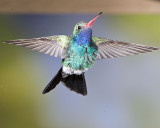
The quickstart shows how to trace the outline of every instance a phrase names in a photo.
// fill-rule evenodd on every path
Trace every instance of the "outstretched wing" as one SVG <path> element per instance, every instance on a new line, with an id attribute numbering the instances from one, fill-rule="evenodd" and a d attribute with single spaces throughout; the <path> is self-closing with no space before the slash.
<path id="1" fill-rule="evenodd" d="M 48 54 L 52 56 L 63 58 L 64 56 L 63 54 L 65 50 L 69 44 L 71 40 L 71 37 L 70 36 L 60 35 L 55 35 L 57 36 L 52 36 L 36 38 L 28 39 L 21 39 L 15 40 L 5 41 L 2 43 L 15 44 L 19 46 L 27 47 L 27 48 L 40 52 L 44 52 L 42 53 Z"/>
<path id="2" fill-rule="evenodd" d="M 135 55 L 141 53 L 150 52 L 154 50 L 157 50 L 158 48 L 148 46 L 137 44 L 132 43 L 128 43 L 121 41 L 111 40 L 103 38 L 96 37 L 92 37 L 92 39 L 98 47 L 98 54 L 96 59 L 101 59 L 110 58 L 126 56 Z"/>

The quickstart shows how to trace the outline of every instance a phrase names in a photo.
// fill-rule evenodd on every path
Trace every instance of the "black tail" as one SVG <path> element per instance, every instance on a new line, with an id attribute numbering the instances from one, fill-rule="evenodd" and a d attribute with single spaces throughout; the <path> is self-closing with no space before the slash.
<path id="1" fill-rule="evenodd" d="M 87 95 L 87 91 L 85 79 L 84 74 L 83 72 L 82 74 L 78 75 L 75 74 L 69 75 L 68 76 L 61 79 L 61 80 L 65 86 L 71 89 L 71 91 L 74 91 L 83 95 Z"/>
<path id="2" fill-rule="evenodd" d="M 56 75 L 49 83 L 45 88 L 42 93 L 44 94 L 47 93 L 56 87 L 57 83 L 58 85 L 60 81 L 67 87 L 72 91 L 74 91 L 83 95 L 87 95 L 87 91 L 85 79 L 84 73 L 83 73 L 79 75 L 74 74 L 70 75 L 64 75 L 67 77 L 63 77 L 62 74 L 62 68 L 61 68 Z"/>
<path id="3" fill-rule="evenodd" d="M 42 93 L 43 94 L 47 93 L 56 87 L 57 83 L 58 85 L 61 80 L 62 76 L 62 68 L 61 68 L 56 75 L 48 84 L 45 88 Z"/>

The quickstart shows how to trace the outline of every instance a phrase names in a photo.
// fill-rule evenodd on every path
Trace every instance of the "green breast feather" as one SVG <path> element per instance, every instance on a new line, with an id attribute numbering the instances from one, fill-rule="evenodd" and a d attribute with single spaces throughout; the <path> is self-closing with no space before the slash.
<path id="1" fill-rule="evenodd" d="M 67 50 L 66 48 L 65 57 L 65 58 L 63 62 L 63 65 L 70 68 L 77 70 L 84 70 L 89 68 L 92 67 L 96 59 L 97 54 L 98 50 L 97 52 L 97 47 L 93 42 L 89 47 L 88 45 L 84 47 L 79 45 L 74 45 L 70 47 L 69 46 Z"/>

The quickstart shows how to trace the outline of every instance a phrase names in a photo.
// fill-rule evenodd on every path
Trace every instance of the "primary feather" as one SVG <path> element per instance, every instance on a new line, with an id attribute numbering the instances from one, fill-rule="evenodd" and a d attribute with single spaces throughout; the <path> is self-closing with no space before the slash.
<path id="1" fill-rule="evenodd" d="M 142 45 L 140 44 L 128 43 L 121 41 L 111 40 L 103 38 L 97 37 L 92 37 L 93 40 L 98 47 L 98 54 L 96 59 L 102 59 L 118 57 L 134 55 L 141 53 L 150 52 L 154 50 L 157 50 L 158 48 Z"/>
<path id="2" fill-rule="evenodd" d="M 40 52 L 42 52 L 46 54 L 48 54 L 52 56 L 63 58 L 64 56 L 64 52 L 70 42 L 71 38 L 70 36 L 60 35 L 55 35 L 57 36 L 52 36 L 36 38 L 28 39 L 23 39 L 13 40 L 2 42 L 4 43 L 13 44 L 17 44 L 15 45 L 26 47 L 33 50 Z"/>

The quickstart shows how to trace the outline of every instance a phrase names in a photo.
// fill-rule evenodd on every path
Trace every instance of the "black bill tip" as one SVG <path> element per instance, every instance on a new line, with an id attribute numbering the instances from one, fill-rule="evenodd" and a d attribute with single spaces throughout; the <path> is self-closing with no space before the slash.
<path id="1" fill-rule="evenodd" d="M 101 12 L 97 15 L 101 15 L 103 13 Z"/>

